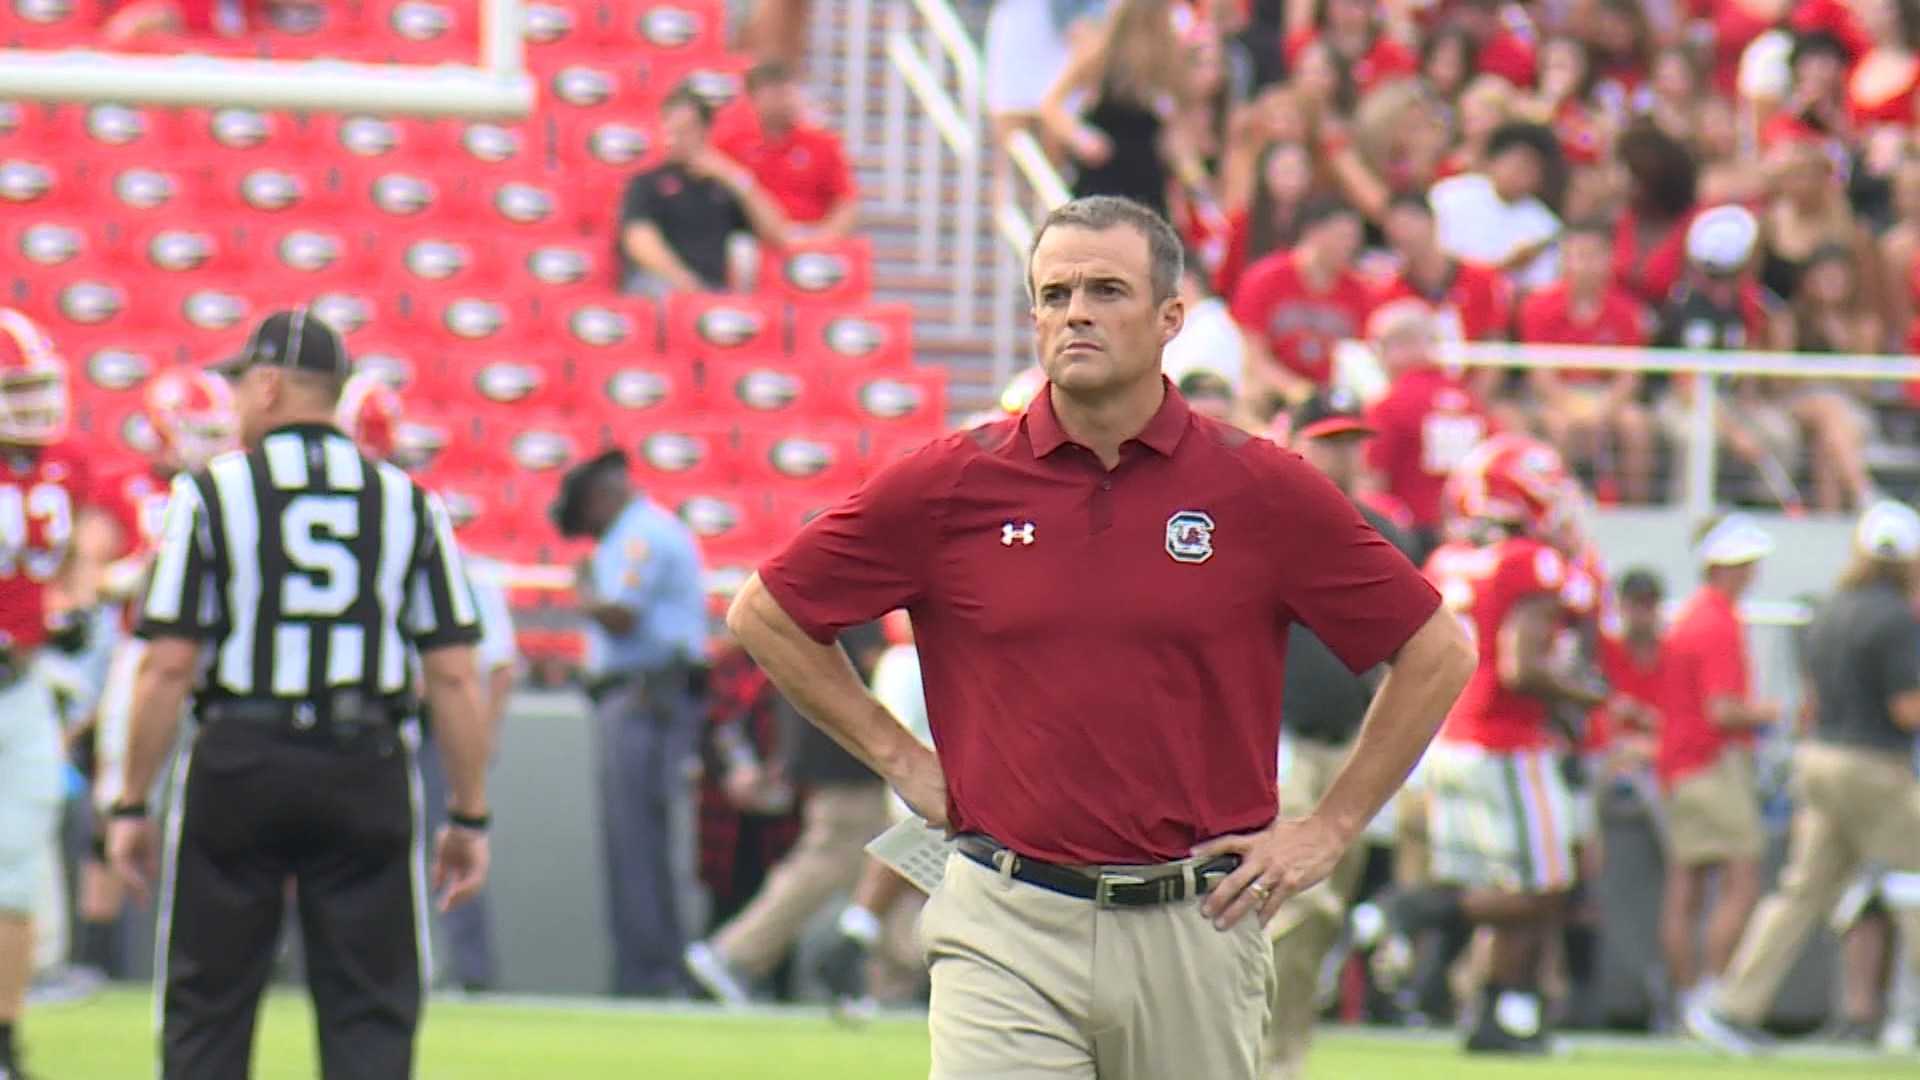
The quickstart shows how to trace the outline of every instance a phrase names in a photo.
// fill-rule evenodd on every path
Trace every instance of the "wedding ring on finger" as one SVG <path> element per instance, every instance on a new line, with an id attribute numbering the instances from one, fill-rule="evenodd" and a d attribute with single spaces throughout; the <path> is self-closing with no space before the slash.
<path id="1" fill-rule="evenodd" d="M 1272 896 L 1272 889 L 1262 882 L 1256 881 L 1248 886 L 1249 891 L 1253 892 L 1263 905 Z"/>

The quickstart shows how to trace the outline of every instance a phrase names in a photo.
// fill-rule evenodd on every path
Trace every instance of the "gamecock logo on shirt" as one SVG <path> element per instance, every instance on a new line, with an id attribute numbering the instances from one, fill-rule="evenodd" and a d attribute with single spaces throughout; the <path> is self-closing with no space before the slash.
<path id="1" fill-rule="evenodd" d="M 624 409 L 638 411 L 654 407 L 667 398 L 671 391 L 671 381 L 660 372 L 641 369 L 626 369 L 615 373 L 608 378 L 604 390 L 606 397 L 616 405 Z"/>
<path id="2" fill-rule="evenodd" d="M 1176 562 L 1191 564 L 1202 563 L 1210 559 L 1214 553 L 1212 537 L 1216 524 L 1207 512 L 1196 510 L 1181 510 L 1172 515 L 1167 522 L 1165 549 Z"/>

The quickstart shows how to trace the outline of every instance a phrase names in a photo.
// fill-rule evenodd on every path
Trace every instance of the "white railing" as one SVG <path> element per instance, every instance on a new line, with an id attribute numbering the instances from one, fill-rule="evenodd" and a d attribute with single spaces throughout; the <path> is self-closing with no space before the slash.
<path id="1" fill-rule="evenodd" d="M 1505 368 L 1631 371 L 1647 374 L 1754 376 L 1800 379 L 1878 381 L 1920 378 L 1920 362 L 1911 356 L 1810 354 L 1785 352 L 1688 350 L 1641 348 L 1569 346 L 1469 342 L 1449 345 L 1441 350 L 1443 359 L 1470 366 Z M 1718 453 L 1717 420 L 1719 390 L 1711 377 L 1692 380 L 1687 444 L 1685 450 L 1683 501 L 1686 510 L 1698 520 L 1714 511 Z M 1765 479 L 1771 487 L 1793 489 L 1780 464 L 1769 459 L 1761 467 L 1777 475 Z"/>

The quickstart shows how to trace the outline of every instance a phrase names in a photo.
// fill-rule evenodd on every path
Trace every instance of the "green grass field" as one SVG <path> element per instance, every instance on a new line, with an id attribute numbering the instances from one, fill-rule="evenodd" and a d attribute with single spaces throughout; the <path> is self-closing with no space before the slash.
<path id="1" fill-rule="evenodd" d="M 923 1024 L 914 1019 L 886 1019 L 858 1032 L 835 1027 L 823 1017 L 804 1014 L 726 1016 L 705 1012 L 670 1013 L 609 1007 L 442 1002 L 432 1004 L 423 1037 L 420 1080 L 760 1080 L 916 1080 L 926 1075 L 927 1053 Z M 1881 1080 L 1920 1076 L 1920 1059 L 1847 1058 L 1799 1053 L 1768 1062 L 1736 1062 L 1670 1043 L 1578 1042 L 1567 1056 L 1547 1062 L 1468 1062 L 1451 1045 L 1435 1040 L 1341 1032 L 1323 1038 L 1312 1061 L 1313 1076 L 1339 1080 L 1437 1080 L 1441 1078 L 1575 1080 L 1757 1080 L 1808 1076 Z M 141 992 L 117 991 L 85 1003 L 41 1009 L 24 1026 L 33 1069 L 47 1080 L 127 1080 L 152 1074 L 148 998 Z M 315 1075 L 309 1014 L 304 999 L 282 994 L 272 999 L 260 1034 L 256 1080 L 309 1080 Z"/>

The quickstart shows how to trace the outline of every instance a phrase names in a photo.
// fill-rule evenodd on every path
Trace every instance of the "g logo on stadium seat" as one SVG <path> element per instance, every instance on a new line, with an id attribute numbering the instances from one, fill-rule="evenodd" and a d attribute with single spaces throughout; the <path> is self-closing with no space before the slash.
<path id="1" fill-rule="evenodd" d="M 404 217 L 420 214 L 432 205 L 438 192 L 428 180 L 406 173 L 389 173 L 376 178 L 372 188 L 372 201 L 382 211 L 391 215 Z"/>
<path id="2" fill-rule="evenodd" d="M 698 495 L 687 498 L 677 509 L 677 514 L 693 533 L 704 538 L 711 538 L 725 535 L 738 527 L 742 515 L 737 505 L 725 499 L 707 495 Z"/>
<path id="3" fill-rule="evenodd" d="M 879 350 L 886 343 L 889 332 L 884 325 L 871 320 L 853 316 L 844 316 L 830 320 L 823 329 L 822 341 L 831 352 L 851 358 L 864 358 Z"/>
<path id="4" fill-rule="evenodd" d="M 95 385 L 111 391 L 127 391 L 139 386 L 151 376 L 155 366 L 153 358 L 147 354 L 116 346 L 107 346 L 96 351 L 87 358 L 84 367 L 88 380 Z"/>
<path id="5" fill-rule="evenodd" d="M 95 325 L 107 322 L 124 310 L 127 302 L 125 294 L 119 287 L 98 281 L 79 281 L 69 285 L 60 292 L 57 305 L 63 316 L 73 322 L 85 325 Z"/>
<path id="6" fill-rule="evenodd" d="M 511 458 L 522 467 L 533 471 L 550 471 L 563 467 L 576 456 L 572 438 L 559 432 L 543 431 L 524 431 L 511 440 L 509 451 Z"/>
<path id="7" fill-rule="evenodd" d="M 445 280 L 462 272 L 472 263 L 471 251 L 465 245 L 441 240 L 429 239 L 416 242 L 406 249 L 403 260 L 408 271 L 419 277 L 431 280 Z"/>
<path id="8" fill-rule="evenodd" d="M 509 404 L 525 400 L 539 390 L 544 380 L 542 373 L 531 365 L 509 362 L 499 362 L 482 367 L 475 375 L 475 387 L 482 396 L 497 403 Z"/>
<path id="9" fill-rule="evenodd" d="M 640 455 L 654 470 L 671 473 L 684 472 L 696 467 L 707 458 L 707 448 L 703 441 L 695 437 L 675 432 L 658 432 L 643 439 L 640 445 Z"/>
<path id="10" fill-rule="evenodd" d="M 253 149 L 266 142 L 271 134 L 271 128 L 265 116 L 256 110 L 241 108 L 222 108 L 213 113 L 209 127 L 210 133 L 214 140 L 224 146 L 234 149 Z"/>
<path id="11" fill-rule="evenodd" d="M 339 261 L 343 245 L 336 235 L 312 230 L 295 230 L 282 237 L 275 249 L 281 264 L 298 271 L 312 273 L 329 269 Z"/>
<path id="12" fill-rule="evenodd" d="M 627 166 L 639 161 L 650 150 L 650 138 L 644 130 L 624 123 L 610 122 L 597 126 L 589 136 L 587 150 L 596 161 L 613 166 Z"/>
<path id="13" fill-rule="evenodd" d="M 42 25 L 49 25 L 68 18 L 73 12 L 72 0 L 14 0 L 13 9 L 25 21 Z"/>
<path id="14" fill-rule="evenodd" d="M 203 232 L 180 229 L 169 229 L 154 234 L 147 246 L 147 259 L 154 267 L 167 272 L 184 272 L 200 268 L 213 256 L 214 242 L 211 236 Z"/>
<path id="15" fill-rule="evenodd" d="M 787 281 L 802 292 L 819 293 L 828 291 L 840 285 L 847 279 L 850 270 L 846 256 L 837 252 L 800 252 L 786 260 L 784 271 Z"/>
<path id="16" fill-rule="evenodd" d="M 172 174 L 141 168 L 124 170 L 116 176 L 114 183 L 114 195 L 125 205 L 131 208 L 144 210 L 157 209 L 172 201 L 178 190 L 177 182 Z"/>
<path id="17" fill-rule="evenodd" d="M 551 192 L 534 185 L 516 182 L 502 185 L 496 192 L 494 200 L 495 209 L 506 219 L 517 224 L 536 224 L 551 219 L 555 210 L 555 200 Z"/>
<path id="18" fill-rule="evenodd" d="M 685 81 L 692 93 L 706 101 L 717 110 L 733 101 L 741 93 L 741 81 L 738 75 L 730 72 L 703 69 L 690 72 Z"/>
<path id="19" fill-rule="evenodd" d="M 11 160 L 0 163 L 0 199 L 15 203 L 33 202 L 44 197 L 51 191 L 54 181 L 53 173 L 49 168 L 36 162 Z"/>
<path id="20" fill-rule="evenodd" d="M 608 379 L 604 388 L 605 396 L 616 405 L 624 409 L 639 411 L 654 407 L 667 398 L 671 391 L 671 381 L 660 372 L 643 369 L 626 369 L 614 373 Z"/>
<path id="21" fill-rule="evenodd" d="M 367 373 L 397 391 L 404 391 L 413 382 L 413 364 L 405 357 L 389 352 L 360 353 L 354 362 L 354 370 L 358 373 Z"/>
<path id="22" fill-rule="evenodd" d="M 310 305 L 311 312 L 343 336 L 349 336 L 359 331 L 372 321 L 374 310 L 372 302 L 362 295 L 336 292 L 323 294 L 315 298 Z"/>
<path id="23" fill-rule="evenodd" d="M 207 330 L 226 330 L 240 324 L 248 315 L 248 306 L 245 300 L 236 294 L 214 289 L 202 289 L 189 294 L 183 303 L 182 315 L 190 325 Z"/>
<path id="24" fill-rule="evenodd" d="M 607 72 L 594 68 L 576 65 L 565 68 L 556 73 L 552 81 L 552 85 L 555 96 L 570 105 L 584 108 L 598 106 L 610 100 L 614 90 L 614 78 Z"/>
<path id="25" fill-rule="evenodd" d="M 597 306 L 589 305 L 576 309 L 568 319 L 569 331 L 574 338 L 591 347 L 605 348 L 623 344 L 634 335 L 632 320 L 624 313 Z"/>
<path id="26" fill-rule="evenodd" d="M 390 14 L 390 26 L 401 37 L 413 42 L 427 42 L 435 40 L 446 34 L 452 25 L 451 15 L 444 7 L 419 0 L 408 0 L 395 6 Z"/>
<path id="27" fill-rule="evenodd" d="M 403 458 L 405 467 L 418 468 L 430 465 L 449 444 L 449 433 L 442 427 L 414 421 L 406 421 L 399 425 L 395 433 L 396 458 Z"/>
<path id="28" fill-rule="evenodd" d="M 298 176 L 280 169 L 263 168 L 249 171 L 241 180 L 240 191 L 243 200 L 256 209 L 272 212 L 284 211 L 293 207 L 304 198 L 304 184 Z"/>
<path id="29" fill-rule="evenodd" d="M 647 11 L 640 20 L 638 28 L 641 36 L 652 45 L 668 49 L 685 47 L 693 42 L 703 31 L 703 20 L 695 13 L 682 8 L 667 6 L 660 6 Z"/>
<path id="30" fill-rule="evenodd" d="M 552 285 L 573 285 L 585 280 L 592 268 L 592 258 L 580 249 L 556 245 L 538 248 L 529 255 L 527 261 L 528 272 L 537 280 Z"/>
<path id="31" fill-rule="evenodd" d="M 443 314 L 444 326 L 456 336 L 470 340 L 478 340 L 496 335 L 504 328 L 506 321 L 505 311 L 499 304 L 478 298 L 462 298 L 449 303 Z"/>
<path id="32" fill-rule="evenodd" d="M 787 437 L 774 442 L 768 452 L 769 464 L 778 472 L 789 477 L 804 478 L 815 476 L 832 466 L 837 455 L 832 445 L 817 440 L 801 437 Z"/>
<path id="33" fill-rule="evenodd" d="M 856 395 L 859 408 L 868 415 L 882 419 L 898 419 L 917 413 L 925 402 L 925 395 L 919 386 L 887 378 L 878 378 L 863 384 Z"/>
<path id="34" fill-rule="evenodd" d="M 522 148 L 522 136 L 516 131 L 493 124 L 475 123 L 467 126 L 462 133 L 462 146 L 474 158 L 487 163 L 502 163 L 520 155 Z"/>
<path id="35" fill-rule="evenodd" d="M 759 313 L 748 309 L 728 307 L 714 307 L 700 314 L 695 325 L 696 332 L 705 342 L 724 347 L 736 347 L 747 343 L 760 335 L 763 329 L 763 318 Z"/>
<path id="36" fill-rule="evenodd" d="M 68 226 L 50 223 L 41 223 L 29 227 L 22 233 L 18 244 L 22 257 L 32 263 L 44 266 L 56 266 L 72 260 L 81 252 L 83 241 L 79 231 Z"/>
<path id="37" fill-rule="evenodd" d="M 86 114 L 86 128 L 90 137 L 100 143 L 115 146 L 126 146 L 138 141 L 147 135 L 148 127 L 144 114 L 127 106 L 104 104 L 91 107 Z"/>
<path id="38" fill-rule="evenodd" d="M 399 138 L 397 128 L 389 121 L 376 117 L 358 116 L 345 119 L 338 128 L 337 138 L 341 145 L 348 153 L 361 157 L 378 157 L 390 153 L 398 146 Z"/>
<path id="39" fill-rule="evenodd" d="M 287 34 L 301 36 L 314 34 L 326 27 L 328 18 L 326 7 L 319 3 L 291 3 L 269 6 L 268 17 L 275 31 Z"/>
<path id="40" fill-rule="evenodd" d="M 775 411 L 789 407 L 797 398 L 801 390 L 800 380 L 792 374 L 768 369 L 757 369 L 743 374 L 736 380 L 733 388 L 734 396 L 748 408 L 758 411 Z"/>
<path id="41" fill-rule="evenodd" d="M 529 43 L 546 45 L 556 43 L 571 34 L 574 28 L 574 18 L 571 10 L 551 4 L 531 4 L 526 7 L 523 23 L 523 38 Z"/>
<path id="42" fill-rule="evenodd" d="M 479 496 L 471 491 L 460 488 L 442 487 L 437 490 L 452 526 L 457 529 L 464 527 L 479 517 L 483 510 L 483 505 Z"/>

